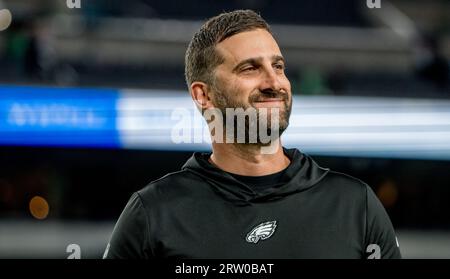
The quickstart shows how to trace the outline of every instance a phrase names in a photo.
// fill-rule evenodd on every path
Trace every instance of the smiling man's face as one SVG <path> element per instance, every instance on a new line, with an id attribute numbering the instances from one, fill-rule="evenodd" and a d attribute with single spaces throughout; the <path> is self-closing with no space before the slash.
<path id="1" fill-rule="evenodd" d="M 275 108 L 279 109 L 279 136 L 287 128 L 292 105 L 291 88 L 290 83 L 285 74 L 285 62 L 277 43 L 271 34 L 267 31 L 263 29 L 257 29 L 255 30 L 239 33 L 228 38 L 216 45 L 216 50 L 219 55 L 223 57 L 224 62 L 215 68 L 214 74 L 213 95 L 212 101 L 215 107 L 221 109 L 224 113 L 226 108 L 255 108 L 258 112 L 258 122 L 263 117 L 260 108 L 266 108 L 268 112 L 267 118 L 270 114 L 271 108 Z M 270 130 L 270 118 L 268 122 Z"/>

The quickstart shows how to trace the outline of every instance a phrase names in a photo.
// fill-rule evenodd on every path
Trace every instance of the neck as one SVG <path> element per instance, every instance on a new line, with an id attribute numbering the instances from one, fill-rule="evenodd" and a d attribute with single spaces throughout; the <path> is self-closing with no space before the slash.
<path id="1" fill-rule="evenodd" d="M 258 145 L 240 144 L 213 143 L 212 146 L 213 152 L 210 158 L 211 163 L 215 164 L 219 168 L 227 172 L 248 176 L 260 176 L 267 175 L 281 171 L 287 167 L 290 162 L 289 158 L 284 154 L 280 139 L 273 143 L 273 152 L 262 152 L 264 147 Z"/>

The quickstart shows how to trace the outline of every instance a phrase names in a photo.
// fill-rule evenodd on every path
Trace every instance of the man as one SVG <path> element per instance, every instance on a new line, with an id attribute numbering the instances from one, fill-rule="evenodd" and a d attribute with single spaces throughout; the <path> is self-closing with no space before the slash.
<path id="1" fill-rule="evenodd" d="M 256 111 L 256 118 L 247 117 L 244 124 L 228 134 L 230 126 L 234 126 L 239 113 L 222 119 L 224 130 L 211 128 L 212 142 L 212 153 L 194 153 L 180 171 L 166 175 L 133 194 L 116 224 L 104 258 L 323 258 L 401 258 L 392 225 L 383 207 L 369 187 L 358 179 L 320 167 L 310 157 L 296 149 L 282 149 L 280 136 L 288 125 L 292 101 L 290 84 L 285 74 L 285 61 L 267 23 L 253 11 L 240 10 L 221 14 L 208 20 L 194 36 L 186 52 L 186 78 L 192 98 L 202 112 L 210 111 L 227 113 L 237 108 Z M 271 134 L 271 142 L 263 142 L 261 132 Z M 259 123 L 267 122 L 269 118 L 277 120 L 260 128 Z M 255 132 L 251 127 L 258 127 L 256 140 L 250 141 Z M 205 117 L 209 124 L 213 122 L 213 117 Z M 269 146 L 275 147 L 268 151 L 262 149 Z"/>

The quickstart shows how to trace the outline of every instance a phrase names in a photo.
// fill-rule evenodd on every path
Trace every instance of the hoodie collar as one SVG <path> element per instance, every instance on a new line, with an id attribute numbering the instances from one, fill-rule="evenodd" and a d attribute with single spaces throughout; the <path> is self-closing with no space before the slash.
<path id="1" fill-rule="evenodd" d="M 259 202 L 269 201 L 283 198 L 294 193 L 303 191 L 313 186 L 317 183 L 326 175 L 329 170 L 321 167 L 314 162 L 312 158 L 296 149 L 289 149 L 283 148 L 285 154 L 290 158 L 291 162 L 285 171 L 282 183 L 273 187 L 260 192 L 255 192 L 247 185 L 237 180 L 231 175 L 208 162 L 211 153 L 205 153 L 195 152 L 192 156 L 181 169 L 189 171 L 203 178 L 212 186 L 214 191 L 229 201 L 242 205 L 248 205 L 252 203 Z"/>

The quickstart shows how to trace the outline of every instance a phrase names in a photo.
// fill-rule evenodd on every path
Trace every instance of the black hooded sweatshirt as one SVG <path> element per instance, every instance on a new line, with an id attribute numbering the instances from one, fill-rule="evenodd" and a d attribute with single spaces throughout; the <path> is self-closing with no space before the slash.
<path id="1" fill-rule="evenodd" d="M 118 220 L 103 258 L 180 258 L 265 259 L 334 258 L 401 258 L 393 227 L 385 210 L 369 186 L 356 178 L 318 166 L 310 157 L 296 149 L 284 149 L 285 154 L 291 159 L 291 163 L 283 173 L 282 182 L 262 190 L 258 191 L 208 162 L 209 153 L 195 153 L 178 172 L 171 173 L 151 183 L 141 190 L 133 194 Z"/>

